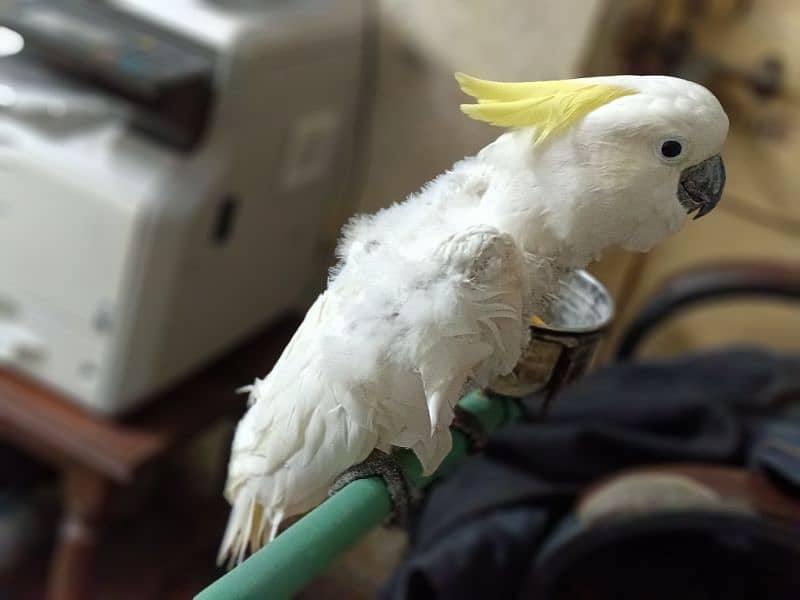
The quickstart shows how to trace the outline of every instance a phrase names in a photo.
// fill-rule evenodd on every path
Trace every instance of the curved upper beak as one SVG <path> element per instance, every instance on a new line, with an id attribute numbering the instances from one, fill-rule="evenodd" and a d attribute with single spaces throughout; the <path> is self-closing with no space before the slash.
<path id="1" fill-rule="evenodd" d="M 710 158 L 694 166 L 686 168 L 681 174 L 678 190 L 678 199 L 690 215 L 697 210 L 696 219 L 709 213 L 718 203 L 722 194 L 726 179 L 726 174 L 724 164 L 720 155 L 715 155 Z"/>

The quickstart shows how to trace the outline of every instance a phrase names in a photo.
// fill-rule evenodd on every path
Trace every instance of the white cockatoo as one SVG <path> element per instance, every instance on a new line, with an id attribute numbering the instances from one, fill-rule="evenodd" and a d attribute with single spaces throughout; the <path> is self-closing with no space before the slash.
<path id="1" fill-rule="evenodd" d="M 271 372 L 249 387 L 250 407 L 238 426 L 232 447 L 226 491 L 232 510 L 219 555 L 236 561 L 273 538 L 282 519 L 307 511 L 325 499 L 336 478 L 377 450 L 399 447 L 413 449 L 427 474 L 434 471 L 450 450 L 454 406 L 467 385 L 479 386 L 513 369 L 529 340 L 529 318 L 542 310 L 563 273 L 584 267 L 612 245 L 643 252 L 680 228 L 691 212 L 702 217 L 718 203 L 726 177 L 719 153 L 728 132 L 728 118 L 715 96 L 699 84 L 664 76 L 614 76 L 531 83 L 489 82 L 458 74 L 462 90 L 479 101 L 461 108 L 468 116 L 509 129 L 473 157 L 466 158 L 407 199 L 375 214 L 356 218 L 345 228 L 338 252 L 339 264 Z"/>

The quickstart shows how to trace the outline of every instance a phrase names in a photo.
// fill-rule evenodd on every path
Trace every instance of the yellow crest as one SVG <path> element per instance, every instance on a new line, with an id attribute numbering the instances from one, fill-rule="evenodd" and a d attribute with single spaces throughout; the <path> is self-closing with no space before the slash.
<path id="1" fill-rule="evenodd" d="M 461 110 L 470 117 L 493 125 L 508 128 L 537 127 L 535 143 L 541 143 L 552 135 L 564 130 L 592 111 L 618 98 L 637 93 L 633 90 L 616 86 L 577 80 L 560 80 L 519 83 L 493 82 L 477 79 L 462 73 L 456 73 L 456 78 L 463 92 L 477 99 L 478 104 L 461 104 Z"/>

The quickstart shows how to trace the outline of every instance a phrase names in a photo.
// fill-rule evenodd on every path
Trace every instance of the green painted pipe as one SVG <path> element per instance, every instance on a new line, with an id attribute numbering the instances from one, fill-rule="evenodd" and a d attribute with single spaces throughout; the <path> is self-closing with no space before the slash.
<path id="1" fill-rule="evenodd" d="M 381 478 L 369 478 L 352 482 L 283 532 L 272 542 L 195 596 L 197 600 L 280 600 L 290 598 L 329 566 L 335 559 L 388 517 L 391 509 L 388 492 Z M 460 402 L 461 407 L 475 415 L 489 433 L 520 416 L 519 406 L 514 400 L 498 397 L 489 397 L 478 390 L 466 395 Z M 435 479 L 446 475 L 466 457 L 469 443 L 460 432 L 453 431 L 453 449 L 438 470 L 431 477 L 423 477 L 421 466 L 411 451 L 399 452 L 398 460 L 412 486 L 423 488 Z"/>

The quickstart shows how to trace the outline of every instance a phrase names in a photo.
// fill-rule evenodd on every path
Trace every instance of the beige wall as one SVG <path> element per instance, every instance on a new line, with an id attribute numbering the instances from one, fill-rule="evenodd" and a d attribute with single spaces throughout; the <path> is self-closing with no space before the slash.
<path id="1" fill-rule="evenodd" d="M 574 76 L 579 68 L 585 44 L 595 22 L 598 0 L 391 0 L 380 0 L 380 25 L 381 35 L 379 77 L 366 183 L 360 202 L 361 210 L 369 212 L 402 199 L 464 156 L 472 154 L 499 134 L 498 130 L 469 120 L 460 113 L 458 106 L 465 101 L 453 78 L 453 72 L 460 70 L 486 78 L 505 80 L 531 80 Z"/>

